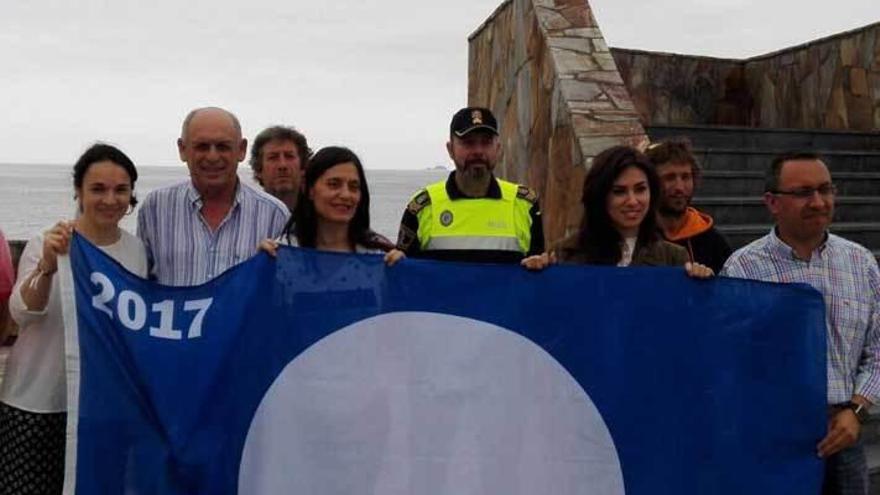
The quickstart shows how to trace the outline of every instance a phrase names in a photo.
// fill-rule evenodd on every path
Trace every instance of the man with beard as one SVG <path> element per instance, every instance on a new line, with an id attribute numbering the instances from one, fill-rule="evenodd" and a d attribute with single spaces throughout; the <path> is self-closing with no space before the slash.
<path id="1" fill-rule="evenodd" d="M 696 262 L 710 267 L 716 274 L 720 271 L 724 263 L 731 253 L 731 249 L 725 238 L 715 229 L 713 219 L 710 215 L 700 211 L 690 205 L 700 170 L 688 141 L 684 139 L 674 139 L 655 144 L 649 147 L 646 153 L 654 165 L 660 181 L 661 191 L 658 206 L 658 225 L 666 240 L 680 245 L 686 248 L 691 262 Z"/>
<path id="2" fill-rule="evenodd" d="M 872 253 L 864 247 L 827 232 L 833 215 L 836 190 L 827 167 L 818 155 L 811 153 L 798 153 L 777 157 L 766 176 L 764 201 L 777 223 L 770 233 L 735 252 L 724 265 L 721 275 L 774 282 L 806 283 L 822 293 L 826 307 L 826 337 L 828 432 L 816 447 L 817 455 L 826 460 L 823 494 L 868 494 L 868 474 L 864 449 L 860 437 L 861 424 L 867 419 L 868 408 L 880 399 L 880 270 Z"/>
<path id="3" fill-rule="evenodd" d="M 266 192 L 282 201 L 288 208 L 292 212 L 296 206 L 303 170 L 312 153 L 305 136 L 292 127 L 272 126 L 261 131 L 254 140 L 251 150 L 251 154 L 249 162 L 254 174 L 254 178 Z"/>
<path id="4" fill-rule="evenodd" d="M 537 195 L 530 188 L 494 178 L 493 172 L 500 152 L 497 122 L 490 110 L 479 107 L 468 107 L 458 111 L 452 118 L 447 151 L 456 167 L 447 180 L 432 184 L 415 194 L 403 215 L 398 240 L 398 248 L 408 256 L 442 260 L 496 263 L 519 263 L 524 257 L 542 253 L 544 246 L 544 237 Z"/>

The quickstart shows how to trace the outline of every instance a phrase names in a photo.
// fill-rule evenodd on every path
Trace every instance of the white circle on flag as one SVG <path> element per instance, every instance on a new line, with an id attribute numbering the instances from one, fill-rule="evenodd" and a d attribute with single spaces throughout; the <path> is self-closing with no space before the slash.
<path id="1" fill-rule="evenodd" d="M 410 312 L 385 314 L 352 324 L 320 340 L 288 364 L 269 388 L 253 418 L 244 447 L 239 476 L 239 494 L 276 493 L 410 495 L 457 494 L 625 494 L 621 468 L 611 436 L 595 405 L 571 375 L 543 349 L 516 333 L 485 322 L 443 314 Z"/>

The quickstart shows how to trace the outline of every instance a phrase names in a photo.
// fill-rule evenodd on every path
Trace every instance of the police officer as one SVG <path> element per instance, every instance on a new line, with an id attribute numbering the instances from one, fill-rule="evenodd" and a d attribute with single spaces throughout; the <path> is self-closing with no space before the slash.
<path id="1" fill-rule="evenodd" d="M 456 167 L 446 180 L 432 184 L 415 194 L 403 215 L 398 240 L 398 248 L 410 257 L 455 261 L 502 263 L 518 263 L 526 256 L 542 253 L 544 246 L 544 238 L 537 195 L 530 188 L 495 178 L 493 174 L 500 151 L 497 122 L 490 110 L 478 107 L 468 107 L 458 111 L 452 118 L 447 150 Z"/>

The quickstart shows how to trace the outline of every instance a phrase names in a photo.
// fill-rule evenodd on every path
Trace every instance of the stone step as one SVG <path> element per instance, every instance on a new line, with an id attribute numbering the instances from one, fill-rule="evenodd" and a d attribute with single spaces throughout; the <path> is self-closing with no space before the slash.
<path id="1" fill-rule="evenodd" d="M 876 257 L 880 257 L 880 222 L 842 222 L 832 224 L 831 231 L 836 234 L 847 239 L 872 249 Z M 772 223 L 730 225 L 718 225 L 718 230 L 725 235 L 732 248 L 736 249 L 745 245 L 754 240 L 767 234 L 770 230 Z"/>
<path id="2" fill-rule="evenodd" d="M 774 129 L 728 126 L 650 126 L 645 129 L 652 140 L 681 136 L 687 136 L 695 147 L 708 148 L 772 149 L 793 150 L 840 150 L 847 151 L 860 150 L 867 151 L 871 150 L 880 151 L 880 132 L 872 132 L 790 129 Z"/>
<path id="3" fill-rule="evenodd" d="M 734 196 L 759 195 L 763 192 L 765 172 L 754 170 L 703 170 L 698 185 L 698 193 L 703 196 Z M 839 196 L 867 196 L 880 195 L 880 169 L 876 172 L 852 172 L 832 170 L 833 181 L 837 185 Z"/>
<path id="4" fill-rule="evenodd" d="M 710 214 L 718 225 L 730 225 L 764 223 L 771 223 L 771 217 L 764 204 L 763 198 L 759 196 L 732 196 L 730 197 L 698 197 L 693 200 L 695 207 Z M 880 215 L 880 196 L 849 196 L 847 197 L 837 197 L 835 201 L 835 222 L 871 222 L 877 220 Z"/>
<path id="5" fill-rule="evenodd" d="M 766 171 L 774 158 L 788 150 L 781 149 L 750 149 L 727 147 L 729 148 L 709 148 L 695 147 L 693 152 L 705 170 L 752 171 Z M 836 172 L 880 172 L 880 151 L 839 151 L 817 150 L 825 159 L 830 169 Z"/>

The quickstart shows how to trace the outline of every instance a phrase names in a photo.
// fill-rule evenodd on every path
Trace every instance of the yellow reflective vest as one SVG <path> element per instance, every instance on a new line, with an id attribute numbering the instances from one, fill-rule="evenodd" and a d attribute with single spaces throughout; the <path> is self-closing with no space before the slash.
<path id="1" fill-rule="evenodd" d="M 418 214 L 418 237 L 422 250 L 486 250 L 518 252 L 524 254 L 528 252 L 531 240 L 531 221 L 530 211 L 533 205 L 530 201 L 518 196 L 519 185 L 502 180 L 496 179 L 501 189 L 501 198 L 470 198 L 450 199 L 446 189 L 446 181 L 437 182 L 428 186 L 426 190 L 430 198 L 430 207 L 422 209 Z"/>

